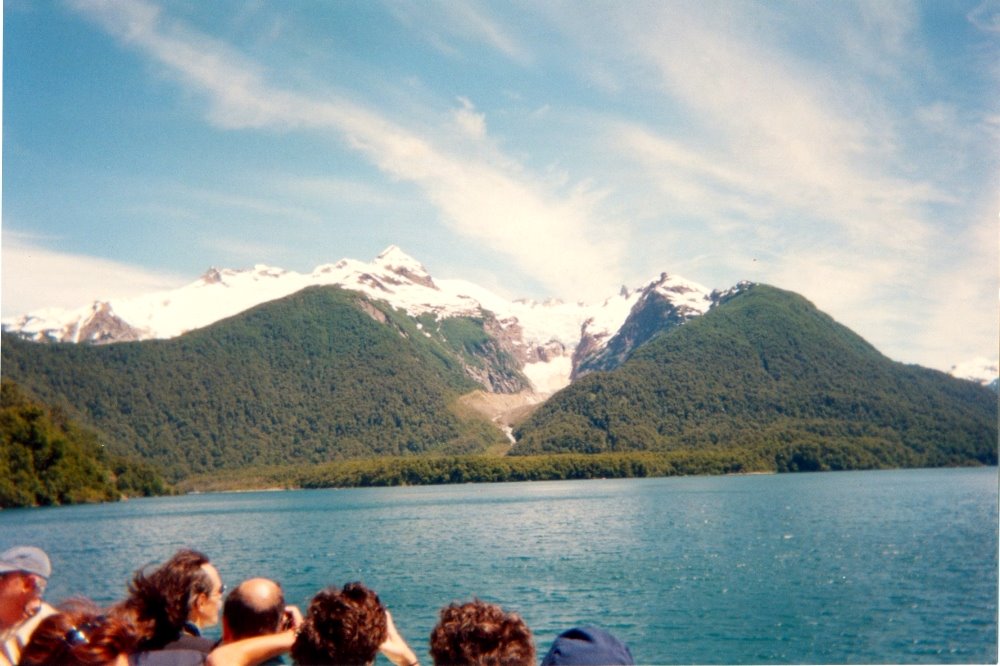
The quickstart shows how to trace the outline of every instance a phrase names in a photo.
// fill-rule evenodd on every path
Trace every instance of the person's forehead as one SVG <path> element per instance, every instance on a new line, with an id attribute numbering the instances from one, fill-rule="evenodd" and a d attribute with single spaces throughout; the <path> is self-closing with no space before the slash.
<path id="1" fill-rule="evenodd" d="M 0 584 L 7 586 L 16 582 L 25 585 L 34 583 L 36 587 L 41 584 L 44 584 L 45 579 L 33 573 L 24 571 L 10 571 L 0 574 Z M 35 584 L 35 578 L 40 582 Z"/>
<path id="2" fill-rule="evenodd" d="M 4 581 L 22 579 L 31 577 L 36 575 L 26 571 L 14 570 L 12 571 L 0 572 L 0 580 Z"/>

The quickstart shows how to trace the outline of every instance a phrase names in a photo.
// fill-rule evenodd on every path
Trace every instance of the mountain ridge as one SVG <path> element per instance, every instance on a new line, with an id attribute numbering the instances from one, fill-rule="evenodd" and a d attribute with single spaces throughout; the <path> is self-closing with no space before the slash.
<path id="1" fill-rule="evenodd" d="M 395 245 L 390 245 L 371 262 L 346 259 L 317 266 L 312 272 L 303 274 L 263 264 L 245 270 L 210 268 L 195 281 L 178 288 L 125 299 L 102 300 L 74 309 L 43 308 L 4 321 L 2 329 L 30 340 L 101 344 L 125 341 L 173 338 L 310 286 L 335 285 L 381 299 L 415 317 L 431 314 L 437 319 L 457 317 L 487 317 L 493 321 L 493 337 L 516 358 L 518 369 L 528 378 L 533 392 L 546 397 L 591 371 L 615 367 L 664 323 L 679 325 L 710 310 L 720 298 L 745 282 L 726 290 L 713 289 L 665 272 L 636 288 L 626 288 L 596 304 L 568 303 L 552 299 L 543 302 L 521 299 L 509 300 L 466 280 L 434 279 L 420 262 Z M 985 359 L 953 365 L 949 373 L 997 389 L 998 367 Z M 483 389 L 494 390 L 485 377 Z"/>
<path id="2" fill-rule="evenodd" d="M 710 291 L 698 284 L 665 274 L 636 289 L 623 289 L 598 304 L 568 303 L 552 299 L 542 302 L 522 299 L 508 300 L 472 283 L 460 280 L 434 280 L 421 263 L 392 244 L 369 263 L 346 259 L 316 267 L 309 275 L 260 264 L 246 270 L 210 268 L 197 280 L 178 289 L 114 301 L 96 301 L 89 306 L 67 310 L 45 309 L 22 315 L 4 324 L 4 330 L 35 341 L 105 344 L 115 342 L 174 338 L 265 303 L 296 293 L 305 287 L 332 285 L 356 291 L 406 311 L 409 316 L 426 321 L 428 314 L 437 320 L 465 317 L 489 318 L 498 344 L 512 352 L 535 392 L 546 396 L 570 383 L 580 339 L 587 339 L 590 350 L 596 352 L 615 334 L 640 296 L 652 290 L 679 301 L 677 306 L 696 311 L 707 309 L 711 303 Z"/>
<path id="3" fill-rule="evenodd" d="M 669 327 L 650 339 L 614 370 L 591 372 L 548 400 L 515 430 L 519 445 L 511 453 L 528 454 L 559 452 L 594 453 L 740 446 L 765 450 L 768 457 L 777 460 L 783 453 L 835 469 L 877 464 L 932 466 L 977 461 L 984 464 L 997 464 L 997 399 L 988 389 L 938 371 L 895 362 L 801 296 L 766 285 L 749 285 L 723 298 L 713 310 L 681 327 Z"/>

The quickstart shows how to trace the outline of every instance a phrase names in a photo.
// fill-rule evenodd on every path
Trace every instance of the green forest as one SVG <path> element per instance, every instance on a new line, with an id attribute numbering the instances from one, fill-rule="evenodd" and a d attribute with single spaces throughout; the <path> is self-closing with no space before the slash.
<path id="1" fill-rule="evenodd" d="M 311 288 L 174 339 L 104 345 L 38 344 L 4 333 L 0 347 L 4 377 L 0 495 L 4 506 L 100 501 L 133 495 L 243 488 L 286 488 L 838 470 L 997 463 L 997 393 L 930 369 L 893 362 L 797 294 L 755 284 L 729 296 L 704 315 L 680 324 L 665 313 L 653 313 L 653 330 L 633 331 L 645 341 L 633 349 L 623 346 L 602 361 L 608 369 L 591 372 L 547 400 L 516 428 L 513 448 L 496 426 L 458 400 L 486 380 L 513 392 L 526 384 L 509 352 L 491 334 L 491 315 L 447 319 L 413 318 L 384 304 L 335 287 Z"/>
<path id="2" fill-rule="evenodd" d="M 758 284 L 726 300 L 708 313 L 647 342 L 615 371 L 589 373 L 547 401 L 517 430 L 518 453 L 655 451 L 732 446 L 773 451 L 782 469 L 780 451 L 802 450 L 795 468 L 812 468 L 810 451 L 823 451 L 829 468 L 854 468 L 881 464 L 897 466 L 933 466 L 997 462 L 997 394 L 988 389 L 929 369 L 891 361 L 854 333 L 832 320 L 799 295 Z"/>
<path id="3" fill-rule="evenodd" d="M 160 495 L 170 492 L 170 488 L 150 465 L 133 459 L 109 454 L 95 433 L 80 426 L 68 418 L 62 410 L 49 408 L 26 397 L 14 382 L 4 379 L 0 385 L 0 508 L 24 506 L 54 505 L 116 500 L 125 497 Z"/>

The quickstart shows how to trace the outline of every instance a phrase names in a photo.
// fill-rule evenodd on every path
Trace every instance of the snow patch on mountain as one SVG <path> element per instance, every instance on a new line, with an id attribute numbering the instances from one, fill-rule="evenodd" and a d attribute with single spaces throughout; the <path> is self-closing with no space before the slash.
<path id="1" fill-rule="evenodd" d="M 535 392 L 544 395 L 552 394 L 568 385 L 572 372 L 572 356 L 561 356 L 551 360 L 530 362 L 525 364 L 522 371 L 531 383 Z"/>

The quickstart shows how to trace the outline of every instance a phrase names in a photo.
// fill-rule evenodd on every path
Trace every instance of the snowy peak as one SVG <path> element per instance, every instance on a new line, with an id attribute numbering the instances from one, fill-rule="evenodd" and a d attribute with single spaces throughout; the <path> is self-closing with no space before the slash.
<path id="1" fill-rule="evenodd" d="M 703 314 L 709 310 L 713 303 L 711 291 L 703 286 L 680 277 L 670 275 L 662 272 L 658 279 L 654 280 L 646 287 L 645 291 L 657 293 L 671 302 L 675 307 L 684 309 L 693 314 Z"/>
<path id="2" fill-rule="evenodd" d="M 410 282 L 430 288 L 437 289 L 431 277 L 422 264 L 415 259 L 408 255 L 395 245 L 391 245 L 376 257 L 373 265 L 395 274 Z"/>
<path id="3" fill-rule="evenodd" d="M 699 284 L 662 272 L 659 277 L 633 292 L 622 287 L 620 297 L 630 304 L 627 316 L 617 327 L 600 333 L 590 330 L 591 322 L 584 326 L 580 343 L 575 351 L 573 379 L 593 371 L 613 369 L 625 361 L 635 349 L 657 335 L 682 324 L 694 317 L 702 315 L 715 305 L 714 293 Z"/>
<path id="4" fill-rule="evenodd" d="M 347 258 L 318 266 L 307 275 L 261 264 L 242 270 L 211 267 L 198 280 L 177 289 L 147 294 L 140 297 L 103 301 L 75 310 L 42 309 L 5 324 L 5 328 L 35 340 L 102 343 L 119 341 L 171 338 L 237 314 L 268 301 L 279 299 L 311 286 L 335 285 L 383 301 L 413 317 L 430 314 L 436 319 L 465 316 L 492 322 L 490 335 L 512 355 L 519 368 L 539 394 L 549 394 L 569 384 L 579 352 L 596 353 L 617 333 L 643 295 L 655 291 L 660 301 L 671 303 L 693 317 L 711 306 L 703 287 L 665 273 L 641 288 L 625 289 L 595 306 L 550 299 L 543 302 L 507 299 L 472 283 L 452 279 L 435 281 L 424 266 L 397 246 L 391 244 L 370 263 Z"/>

